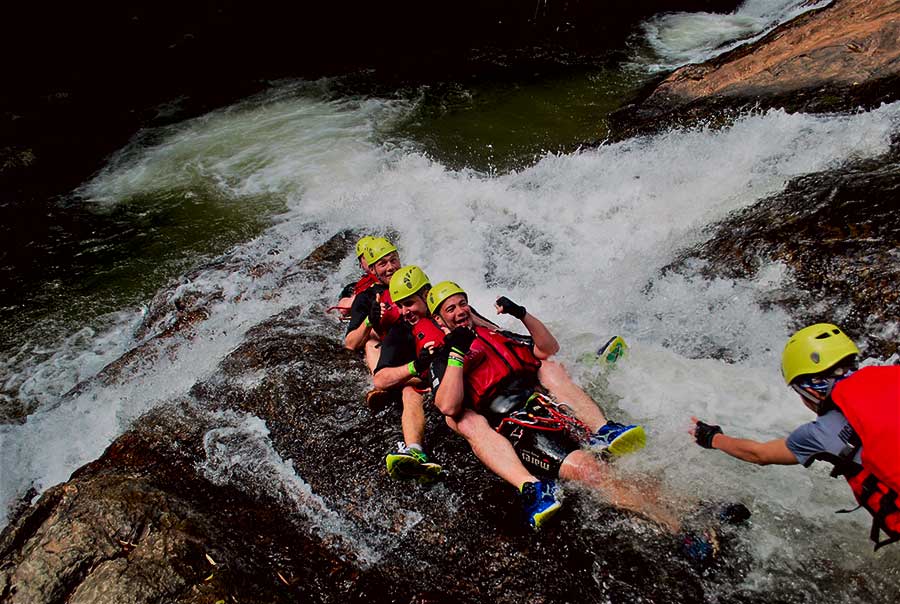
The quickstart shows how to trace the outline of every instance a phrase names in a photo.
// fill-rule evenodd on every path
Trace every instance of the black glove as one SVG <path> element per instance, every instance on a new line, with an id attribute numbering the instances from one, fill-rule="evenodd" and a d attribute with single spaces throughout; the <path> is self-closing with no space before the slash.
<path id="1" fill-rule="evenodd" d="M 381 317 L 381 307 L 380 302 L 376 299 L 372 304 L 370 308 L 367 316 L 370 326 L 375 329 L 379 328 Z"/>
<path id="2" fill-rule="evenodd" d="M 413 365 L 416 375 L 423 375 L 428 369 L 435 354 L 434 352 L 434 348 L 424 348 L 413 362 Z"/>
<path id="3" fill-rule="evenodd" d="M 513 302 L 505 296 L 502 296 L 497 299 L 496 303 L 500 308 L 500 314 L 509 314 L 522 321 L 527 311 L 525 307 L 519 305 Z"/>
<path id="4" fill-rule="evenodd" d="M 713 437 L 717 434 L 722 434 L 723 432 L 720 426 L 707 424 L 698 420 L 695 426 L 695 430 L 694 434 L 696 443 L 702 447 L 709 449 L 713 449 L 712 442 Z"/>
<path id="5" fill-rule="evenodd" d="M 474 331 L 465 327 L 458 327 L 445 336 L 444 345 L 448 346 L 452 349 L 454 348 L 464 354 L 468 352 L 472 343 L 476 336 Z"/>

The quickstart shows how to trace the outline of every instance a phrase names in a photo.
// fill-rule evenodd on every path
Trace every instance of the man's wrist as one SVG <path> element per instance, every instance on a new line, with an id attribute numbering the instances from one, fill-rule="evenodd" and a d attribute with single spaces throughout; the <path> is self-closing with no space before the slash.
<path id="1" fill-rule="evenodd" d="M 410 375 L 414 376 L 418 375 L 418 373 L 415 367 L 415 361 L 412 361 L 407 364 L 407 368 L 409 372 Z"/>

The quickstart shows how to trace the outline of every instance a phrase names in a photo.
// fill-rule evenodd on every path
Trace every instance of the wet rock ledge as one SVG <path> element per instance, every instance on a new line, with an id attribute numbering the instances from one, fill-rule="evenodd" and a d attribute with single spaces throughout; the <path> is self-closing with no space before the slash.
<path id="1" fill-rule="evenodd" d="M 291 602 L 503 602 L 695 602 L 704 600 L 704 577 L 677 553 L 678 541 L 645 521 L 617 512 L 586 494 L 570 491 L 560 521 L 538 536 L 524 528 L 514 492 L 480 466 L 463 441 L 451 433 L 429 405 L 427 443 L 450 471 L 445 481 L 429 487 L 392 481 L 383 470 L 383 455 L 399 437 L 399 407 L 373 415 L 361 401 L 369 381 L 358 356 L 340 349 L 338 327 L 323 320 L 322 308 L 295 307 L 254 327 L 211 377 L 195 385 L 187 396 L 155 408 L 112 444 L 99 459 L 78 470 L 67 483 L 48 489 L 34 505 L 25 505 L 0 536 L 0 601 L 4 604 Z M 736 585 L 747 570 L 729 535 L 722 535 L 728 562 L 710 570 L 721 580 Z M 346 235 L 339 235 L 317 252 L 322 271 L 341 259 L 333 250 L 348 250 Z M 131 379 L 120 362 L 105 373 L 104 382 Z M 156 354 L 148 344 L 128 355 L 124 367 L 143 354 Z M 169 330 L 161 329 L 157 338 L 170 342 Z M 315 283 L 315 273 L 293 275 Z"/>
<path id="2" fill-rule="evenodd" d="M 610 119 L 619 139 L 676 123 L 689 124 L 702 120 L 716 120 L 729 110 L 783 108 L 789 111 L 818 112 L 845 111 L 859 107 L 871 108 L 900 98 L 900 7 L 896 0 L 835 0 L 832 4 L 805 14 L 777 28 L 755 43 L 746 45 L 701 64 L 684 66 L 651 87 L 633 103 L 619 111 Z"/>

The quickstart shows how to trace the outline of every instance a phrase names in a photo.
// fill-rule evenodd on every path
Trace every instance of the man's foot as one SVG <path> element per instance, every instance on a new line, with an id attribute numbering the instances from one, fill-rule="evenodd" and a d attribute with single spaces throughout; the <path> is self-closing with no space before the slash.
<path id="1" fill-rule="evenodd" d="M 633 452 L 644 448 L 646 444 L 646 435 L 642 426 L 638 425 L 625 425 L 609 421 L 605 425 L 600 427 L 589 439 L 590 446 L 599 448 L 609 455 L 618 456 Z"/>
<path id="2" fill-rule="evenodd" d="M 521 489 L 524 512 L 529 523 L 534 529 L 538 529 L 545 523 L 562 507 L 562 503 L 556 496 L 556 483 L 551 480 L 536 482 L 529 482 L 524 484 Z"/>
<path id="3" fill-rule="evenodd" d="M 366 397 L 366 402 L 371 411 L 377 413 L 386 407 L 392 399 L 394 395 L 391 391 L 376 388 L 367 392 Z"/>
<path id="4" fill-rule="evenodd" d="M 628 347 L 624 340 L 619 336 L 614 336 L 603 346 L 597 350 L 597 358 L 608 365 L 613 365 L 626 354 Z"/>
<path id="5" fill-rule="evenodd" d="M 718 556 L 720 548 L 719 544 L 718 535 L 714 529 L 709 528 L 702 531 L 686 533 L 682 536 L 681 553 L 690 560 L 702 566 L 707 566 L 713 564 Z"/>
<path id="6" fill-rule="evenodd" d="M 391 478 L 399 480 L 416 480 L 421 483 L 430 483 L 437 479 L 442 470 L 441 466 L 428 460 L 427 454 L 417 449 L 407 447 L 400 441 L 397 452 L 388 454 L 385 459 L 387 470 Z"/>

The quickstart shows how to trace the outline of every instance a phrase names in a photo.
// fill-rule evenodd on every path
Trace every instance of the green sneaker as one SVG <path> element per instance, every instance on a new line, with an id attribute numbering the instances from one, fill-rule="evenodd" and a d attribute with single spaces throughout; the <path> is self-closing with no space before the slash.
<path id="1" fill-rule="evenodd" d="M 597 354 L 597 358 L 608 365 L 614 365 L 618 360 L 626 355 L 628 347 L 623 338 L 619 336 L 614 336 L 603 346 L 598 349 Z"/>
<path id="2" fill-rule="evenodd" d="M 419 450 L 407 448 L 403 442 L 399 442 L 397 452 L 388 454 L 385 459 L 387 470 L 390 477 L 399 480 L 415 480 L 423 484 L 433 482 L 443 470 L 440 465 L 429 461 L 427 454 Z"/>

